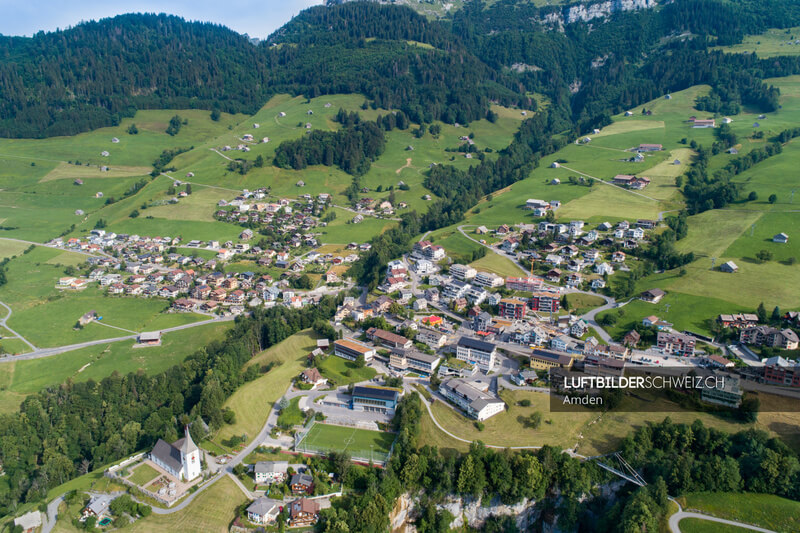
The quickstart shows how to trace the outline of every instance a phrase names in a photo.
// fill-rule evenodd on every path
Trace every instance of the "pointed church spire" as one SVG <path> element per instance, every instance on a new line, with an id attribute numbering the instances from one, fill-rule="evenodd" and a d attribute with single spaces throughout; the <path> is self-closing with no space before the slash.
<path id="1" fill-rule="evenodd" d="M 187 457 L 191 452 L 199 450 L 196 446 L 191 437 L 189 429 L 189 425 L 185 425 L 185 438 L 181 450 L 182 456 Z"/>

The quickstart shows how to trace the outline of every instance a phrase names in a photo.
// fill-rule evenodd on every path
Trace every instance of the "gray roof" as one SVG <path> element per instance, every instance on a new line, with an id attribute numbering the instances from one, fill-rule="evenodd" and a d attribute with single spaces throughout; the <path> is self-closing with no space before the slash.
<path id="1" fill-rule="evenodd" d="M 495 347 L 492 343 L 469 337 L 461 337 L 458 342 L 458 345 L 471 349 L 474 349 L 485 352 L 490 352 L 494 351 Z"/>
<path id="2" fill-rule="evenodd" d="M 150 454 L 163 464 L 174 471 L 180 471 L 182 466 L 180 450 L 162 439 L 159 439 Z"/>
<path id="3" fill-rule="evenodd" d="M 92 512 L 96 517 L 104 513 L 108 508 L 111 502 L 114 498 L 112 496 L 105 494 L 92 496 L 92 497 L 88 505 L 87 504 L 87 509 Z"/>
<path id="4" fill-rule="evenodd" d="M 290 485 L 300 484 L 304 485 L 309 486 L 313 484 L 313 477 L 307 474 L 298 473 L 293 475 L 290 481 Z"/>
<path id="5" fill-rule="evenodd" d="M 247 507 L 246 512 L 260 516 L 264 516 L 270 514 L 279 512 L 279 502 L 265 497 L 260 497 L 254 501 Z"/>
<path id="6" fill-rule="evenodd" d="M 288 461 L 260 461 L 255 464 L 254 469 L 254 473 L 286 473 L 288 469 Z"/>

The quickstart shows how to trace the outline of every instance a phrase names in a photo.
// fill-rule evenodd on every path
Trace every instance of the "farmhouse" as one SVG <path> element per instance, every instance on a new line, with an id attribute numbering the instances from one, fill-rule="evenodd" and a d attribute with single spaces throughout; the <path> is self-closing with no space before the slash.
<path id="1" fill-rule="evenodd" d="M 161 346 L 161 331 L 156 331 L 154 332 L 143 332 L 139 334 L 138 339 L 138 344 L 146 346 Z"/>
<path id="2" fill-rule="evenodd" d="M 92 496 L 87 506 L 82 510 L 82 517 L 86 518 L 90 516 L 97 518 L 101 517 L 107 513 L 111 502 L 114 498 L 110 495 L 106 494 L 98 494 Z"/>
<path id="3" fill-rule="evenodd" d="M 738 271 L 739 267 L 732 261 L 728 261 L 720 266 L 720 271 L 730 273 L 734 273 Z"/>
<path id="4" fill-rule="evenodd" d="M 176 478 L 182 481 L 190 481 L 200 476 L 201 472 L 201 458 L 199 449 L 194 443 L 192 439 L 187 426 L 185 430 L 185 437 L 170 444 L 163 440 L 159 439 L 150 454 L 150 458 L 154 463 L 162 468 Z"/>
<path id="5" fill-rule="evenodd" d="M 312 385 L 312 389 L 327 384 L 327 379 L 322 376 L 317 368 L 308 368 L 303 371 L 300 375 L 300 380 L 305 383 Z"/>
<path id="6" fill-rule="evenodd" d="M 716 124 L 714 119 L 689 119 L 692 124 L 692 128 L 715 128 Z"/>
<path id="7" fill-rule="evenodd" d="M 772 240 L 775 243 L 788 243 L 788 235 L 784 233 L 779 233 L 774 236 Z"/>
<path id="8" fill-rule="evenodd" d="M 660 144 L 640 144 L 636 149 L 637 152 L 646 152 L 661 151 L 664 147 Z"/>
<path id="9" fill-rule="evenodd" d="M 640 295 L 640 299 L 646 302 L 651 303 L 658 303 L 666 294 L 663 290 L 656 288 L 642 292 Z"/>
<path id="10" fill-rule="evenodd" d="M 277 482 L 282 482 L 286 477 L 288 469 L 288 461 L 259 461 L 254 466 L 254 479 L 257 484 L 271 484 Z"/>

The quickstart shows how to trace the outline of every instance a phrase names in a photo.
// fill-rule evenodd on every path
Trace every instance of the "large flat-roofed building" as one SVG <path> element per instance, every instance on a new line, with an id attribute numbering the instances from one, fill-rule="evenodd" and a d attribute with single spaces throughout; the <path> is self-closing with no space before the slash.
<path id="1" fill-rule="evenodd" d="M 494 366 L 496 353 L 496 346 L 492 343 L 469 337 L 461 337 L 458 342 L 456 349 L 456 355 L 457 359 L 470 363 L 487 372 L 491 371 Z"/>
<path id="2" fill-rule="evenodd" d="M 399 400 L 400 392 L 396 389 L 385 387 L 361 386 L 355 386 L 352 393 L 351 405 L 351 409 L 358 411 L 365 411 L 378 412 L 386 414 L 392 414 Z"/>
<path id="3" fill-rule="evenodd" d="M 657 337 L 657 346 L 666 354 L 688 356 L 694 356 L 696 340 L 690 336 L 678 333 L 658 332 Z"/>
<path id="4" fill-rule="evenodd" d="M 559 295 L 555 293 L 542 292 L 540 293 L 534 293 L 528 301 L 528 305 L 533 311 L 542 312 L 558 312 L 560 305 L 560 299 Z"/>
<path id="5" fill-rule="evenodd" d="M 445 333 L 423 327 L 419 329 L 416 337 L 417 341 L 421 342 L 434 349 L 440 348 L 446 344 L 447 340 L 447 336 Z"/>
<path id="6" fill-rule="evenodd" d="M 403 336 L 382 329 L 374 328 L 375 327 L 367 329 L 366 333 L 367 337 L 374 342 L 388 348 L 410 348 L 412 345 L 412 341 Z"/>
<path id="7" fill-rule="evenodd" d="M 529 354 L 530 366 L 535 369 L 542 370 L 547 370 L 551 368 L 571 368 L 574 359 L 565 353 L 550 350 L 540 349 L 535 349 Z"/>
<path id="8" fill-rule="evenodd" d="M 705 386 L 701 389 L 701 400 L 707 402 L 734 408 L 738 408 L 741 404 L 743 393 L 739 385 L 740 381 L 738 377 L 730 376 L 719 376 L 715 382 L 713 387 Z"/>
<path id="9" fill-rule="evenodd" d="M 394 349 L 390 355 L 389 367 L 401 371 L 409 371 L 416 372 L 425 376 L 429 376 L 434 373 L 442 358 L 435 355 L 430 355 L 414 350 Z"/>
<path id="10" fill-rule="evenodd" d="M 488 393 L 488 385 L 455 377 L 445 382 L 440 385 L 439 391 L 443 396 L 463 410 L 467 416 L 480 421 L 485 420 L 505 410 L 505 403 L 498 398 Z"/>
<path id="11" fill-rule="evenodd" d="M 800 363 L 789 361 L 780 356 L 775 356 L 764 360 L 763 373 L 765 383 L 795 387 L 800 387 Z"/>
<path id="12" fill-rule="evenodd" d="M 362 354 L 367 362 L 371 361 L 377 351 L 373 347 L 367 346 L 359 342 L 352 339 L 340 339 L 335 341 L 334 342 L 334 355 L 353 361 L 355 361 Z"/>
<path id="13" fill-rule="evenodd" d="M 505 285 L 508 290 L 515 291 L 522 291 L 533 292 L 540 289 L 543 283 L 540 278 L 529 277 L 525 278 L 519 277 L 508 277 L 505 281 Z"/>
<path id="14" fill-rule="evenodd" d="M 500 314 L 503 318 L 512 319 L 523 319 L 525 316 L 527 307 L 525 302 L 516 298 L 505 298 L 500 300 L 499 309 L 500 307 Z"/>

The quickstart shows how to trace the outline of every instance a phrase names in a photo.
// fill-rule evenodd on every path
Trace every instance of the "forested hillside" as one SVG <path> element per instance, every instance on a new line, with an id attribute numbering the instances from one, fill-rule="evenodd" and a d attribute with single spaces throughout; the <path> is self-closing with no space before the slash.
<path id="1" fill-rule="evenodd" d="M 177 17 L 162 15 L 124 15 L 30 38 L 0 37 L 0 137 L 41 137 L 72 134 L 112 124 L 142 108 L 197 108 L 252 113 L 272 94 L 284 92 L 309 96 L 354 92 L 364 94 L 374 107 L 402 109 L 413 122 L 465 123 L 486 116 L 490 101 L 535 110 L 532 92 L 547 95 L 562 113 L 578 123 L 646 101 L 664 93 L 699 83 L 712 84 L 716 100 L 773 109 L 777 98 L 759 80 L 800 71 L 798 59 L 764 60 L 753 57 L 706 52 L 707 45 L 739 43 L 745 33 L 766 27 L 787 27 L 800 22 L 800 7 L 788 0 L 730 3 L 713 0 L 693 0 L 671 3 L 655 9 L 615 14 L 602 24 L 574 23 L 558 29 L 544 22 L 554 8 L 507 0 L 488 5 L 472 1 L 448 19 L 430 22 L 409 8 L 362 2 L 307 9 L 260 45 L 219 25 L 187 22 Z"/>

